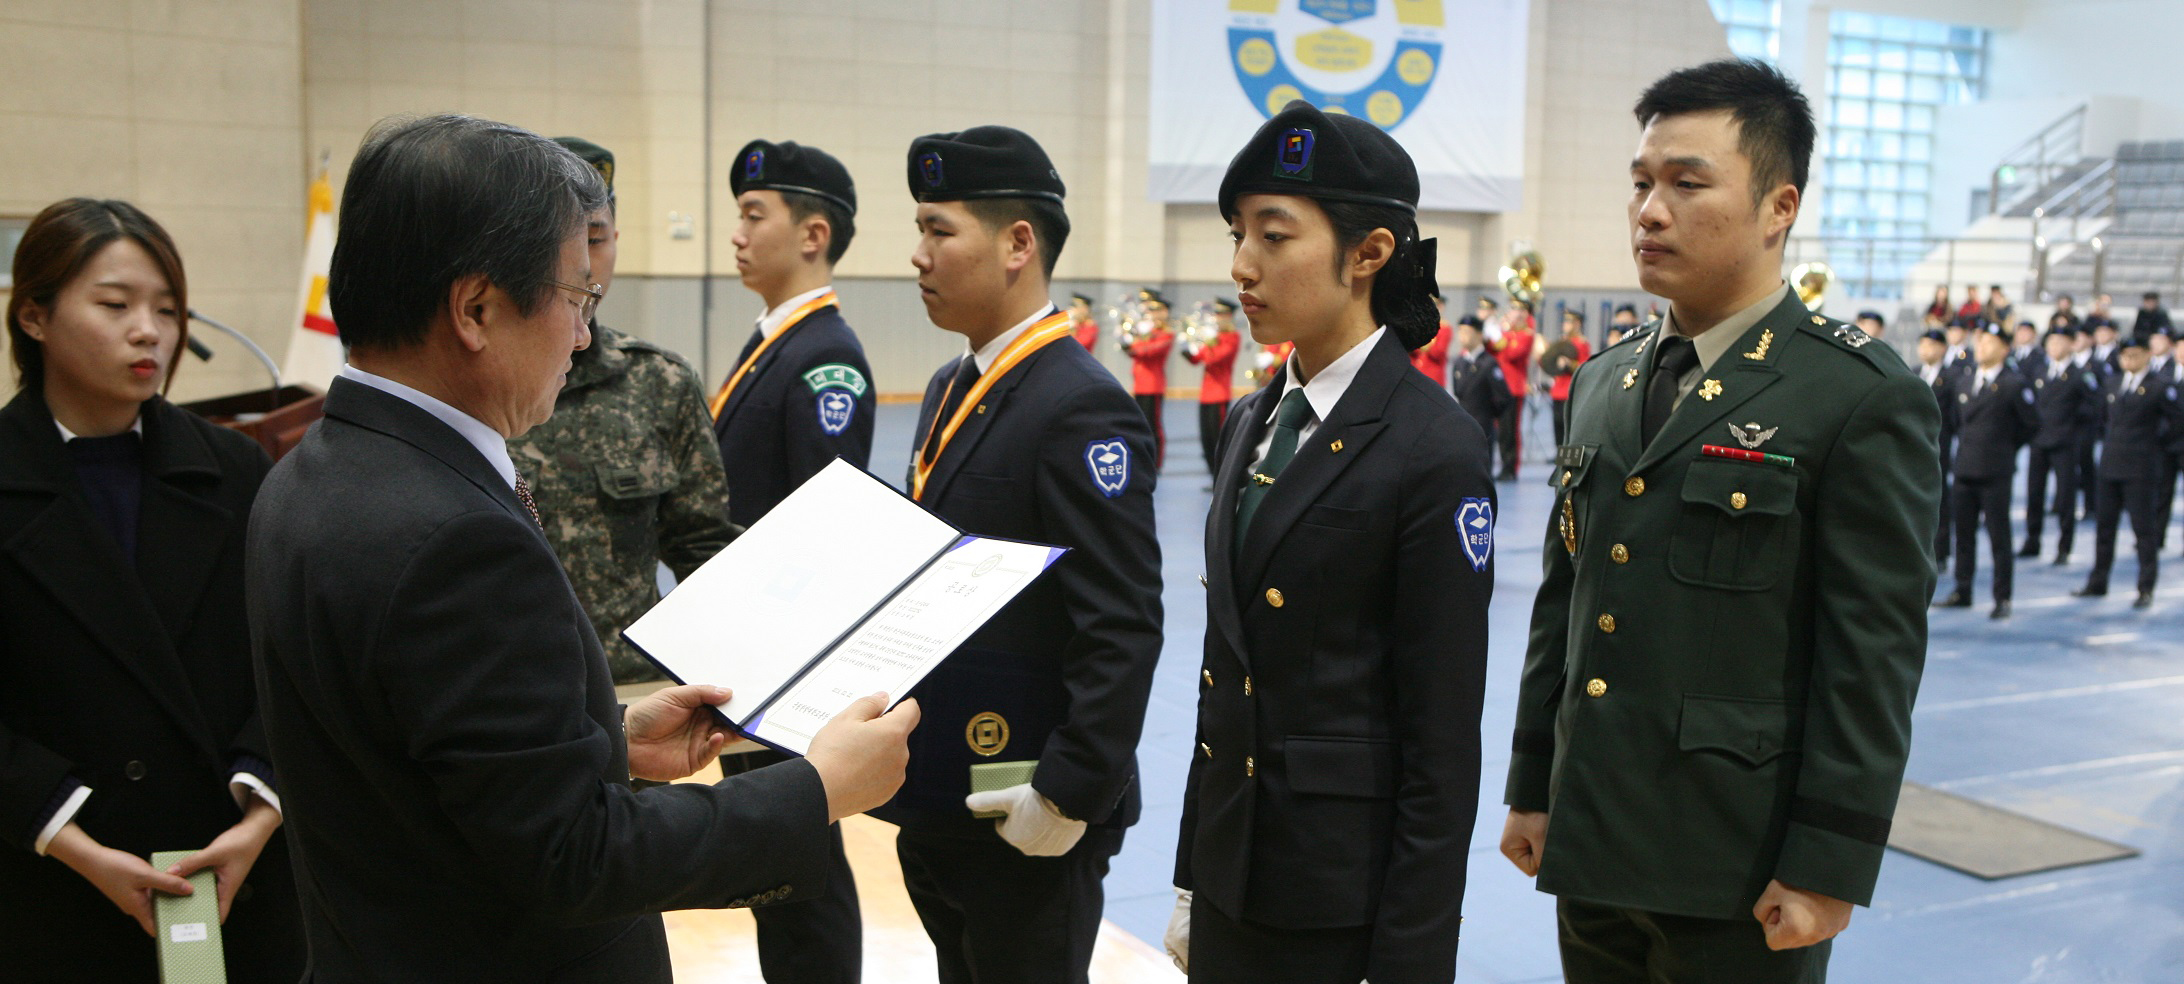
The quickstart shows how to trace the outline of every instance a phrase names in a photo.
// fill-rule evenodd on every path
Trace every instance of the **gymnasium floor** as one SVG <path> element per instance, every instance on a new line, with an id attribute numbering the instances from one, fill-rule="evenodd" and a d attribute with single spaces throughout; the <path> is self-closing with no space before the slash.
<path id="1" fill-rule="evenodd" d="M 2071 567 L 2019 561 L 2014 619 L 1998 624 L 1987 621 L 1984 541 L 1976 608 L 1933 612 L 1928 665 L 1907 778 L 2138 848 L 2141 857 L 1989 883 L 1894 851 L 1887 854 L 1874 907 L 1858 910 L 1831 963 L 1835 981 L 1916 984 L 2178 984 L 2184 977 L 2184 646 L 2176 645 L 2184 625 L 2184 534 L 2169 535 L 2171 582 L 2148 613 L 2129 609 L 2135 570 L 2128 531 L 2120 536 L 2114 595 L 2094 603 L 2068 597 L 2090 566 L 2091 521 L 2081 527 Z M 1167 639 L 1139 752 L 1146 808 L 1106 881 L 1108 921 L 1093 976 L 1101 984 L 1180 981 L 1157 950 L 1172 904 L 1172 861 L 1194 711 L 1196 670 L 1204 627 L 1202 522 L 1210 496 L 1197 442 L 1195 404 L 1171 400 L 1166 409 L 1171 453 L 1155 497 L 1163 560 Z M 1486 750 L 1458 980 L 1480 984 L 1559 983 L 1550 898 L 1540 894 L 1495 851 L 1504 810 L 1499 802 L 1514 694 L 1550 498 L 1534 463 L 1517 483 L 1500 485 L 1498 573 L 1483 743 Z M 930 952 L 896 881 L 887 825 L 865 820 L 846 826 L 868 916 L 866 980 L 875 984 L 933 981 Z M 756 982 L 746 913 L 682 913 L 669 917 L 679 981 Z M 873 471 L 899 477 L 907 464 L 915 406 L 881 406 Z M 1542 412 L 1527 423 L 1532 456 L 1548 441 Z"/>

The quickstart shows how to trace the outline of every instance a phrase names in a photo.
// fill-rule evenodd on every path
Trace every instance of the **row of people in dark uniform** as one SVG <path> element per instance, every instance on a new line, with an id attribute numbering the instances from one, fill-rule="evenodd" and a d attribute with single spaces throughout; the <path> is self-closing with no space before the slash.
<path id="1" fill-rule="evenodd" d="M 1953 316 L 1943 327 L 1928 328 L 1918 340 L 1918 372 L 1933 390 L 1943 418 L 1942 465 L 1948 486 L 1934 540 L 1938 565 L 1954 575 L 1954 588 L 1935 602 L 1937 607 L 1971 607 L 1977 561 L 1976 538 L 1983 528 L 1989 539 L 1993 570 L 1991 619 L 2010 616 L 2015 558 L 2038 558 L 2050 519 L 2058 532 L 2053 565 L 2068 565 L 2081 519 L 2095 520 L 2094 563 L 2078 597 L 2107 595 L 2121 519 L 2129 516 L 2139 559 L 2135 608 L 2150 606 L 2158 577 L 2158 563 L 2184 452 L 2184 407 L 2176 389 L 2184 374 L 2175 357 L 2172 330 L 2157 294 L 2148 293 L 2136 323 L 2124 331 L 2106 313 L 2105 303 L 2081 320 L 2063 297 L 2043 334 L 2027 321 L 2010 328 L 1977 312 Z M 2025 524 L 2022 545 L 2015 544 L 2009 518 L 2019 451 L 2026 449 Z"/>

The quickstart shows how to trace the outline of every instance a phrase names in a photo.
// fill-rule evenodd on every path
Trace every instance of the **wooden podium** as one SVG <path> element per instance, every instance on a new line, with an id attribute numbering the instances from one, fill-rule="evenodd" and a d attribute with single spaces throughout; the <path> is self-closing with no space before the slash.
<path id="1" fill-rule="evenodd" d="M 183 404 L 181 408 L 195 413 L 217 424 L 234 429 L 256 440 L 276 462 L 299 443 L 311 424 L 323 417 L 324 395 L 307 387 L 291 385 L 275 390 L 264 389 Z"/>

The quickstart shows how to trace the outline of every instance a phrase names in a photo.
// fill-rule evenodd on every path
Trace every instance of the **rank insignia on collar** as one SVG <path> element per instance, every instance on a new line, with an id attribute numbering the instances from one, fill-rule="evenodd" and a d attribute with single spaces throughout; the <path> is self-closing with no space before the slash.
<path id="1" fill-rule="evenodd" d="M 1638 377 L 1638 369 L 1634 367 L 1628 369 L 1621 382 L 1621 388 L 1628 389 L 1633 387 Z"/>
<path id="2" fill-rule="evenodd" d="M 1827 320 L 1822 316 L 1816 314 L 1812 316 L 1812 323 L 1817 326 L 1824 326 Z"/>
<path id="3" fill-rule="evenodd" d="M 1746 359 L 1760 361 L 1766 358 L 1774 336 L 1772 330 L 1767 328 L 1762 334 L 1754 350 L 1745 354 Z"/>
<path id="4" fill-rule="evenodd" d="M 1647 337 L 1641 340 L 1633 352 L 1633 356 L 1642 356 L 1647 347 L 1652 339 L 1652 335 L 1648 335 Z"/>
<path id="5" fill-rule="evenodd" d="M 1705 379 L 1698 392 L 1702 399 L 1710 402 L 1723 393 L 1723 386 L 1717 379 Z"/>
<path id="6" fill-rule="evenodd" d="M 1779 427 L 1762 429 L 1757 423 L 1749 422 L 1743 425 L 1729 424 L 1729 430 L 1741 446 L 1748 450 L 1757 450 L 1775 435 Z"/>
<path id="7" fill-rule="evenodd" d="M 1853 326 L 1845 325 L 1837 328 L 1834 333 L 1836 338 L 1853 348 L 1861 348 L 1874 340 L 1872 336 Z"/>

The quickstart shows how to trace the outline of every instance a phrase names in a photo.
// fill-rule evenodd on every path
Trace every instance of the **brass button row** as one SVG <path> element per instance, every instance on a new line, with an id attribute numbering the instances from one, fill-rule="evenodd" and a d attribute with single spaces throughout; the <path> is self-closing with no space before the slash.
<path id="1" fill-rule="evenodd" d="M 1607 692 L 1608 686 L 1604 680 L 1599 678 L 1593 678 L 1587 682 L 1585 690 L 1588 696 L 1594 698 L 1603 697 Z"/>
<path id="2" fill-rule="evenodd" d="M 1265 593 L 1265 599 L 1271 607 L 1278 608 L 1282 608 L 1285 602 L 1283 594 L 1279 589 L 1269 588 Z"/>
<path id="3" fill-rule="evenodd" d="M 1610 556 L 1615 564 L 1627 564 L 1630 558 L 1629 551 L 1625 544 L 1618 543 L 1611 546 Z"/>
<path id="4" fill-rule="evenodd" d="M 1596 625 L 1602 633 L 1613 634 L 1617 627 L 1616 619 L 1611 614 L 1600 614 L 1596 620 Z"/>
<path id="5" fill-rule="evenodd" d="M 1646 484 L 1643 478 L 1634 476 L 1628 479 L 1623 486 L 1627 496 L 1634 497 L 1640 496 L 1645 492 Z"/>

